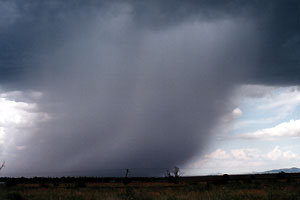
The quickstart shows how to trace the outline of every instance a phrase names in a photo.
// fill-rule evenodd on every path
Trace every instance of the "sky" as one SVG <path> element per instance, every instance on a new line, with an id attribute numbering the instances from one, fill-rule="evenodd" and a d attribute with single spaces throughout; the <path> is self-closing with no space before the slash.
<path id="1" fill-rule="evenodd" d="M 299 2 L 294 0 L 254 1 L 238 1 L 172 0 L 160 1 L 110 0 L 42 1 L 0 0 L 0 159 L 6 163 L 0 175 L 19 176 L 122 176 L 129 167 L 132 176 L 146 176 L 163 175 L 167 169 L 178 165 L 186 175 L 229 173 L 248 173 L 286 167 L 299 167 L 300 153 L 298 149 L 300 130 L 299 106 L 300 100 L 300 67 Z"/>

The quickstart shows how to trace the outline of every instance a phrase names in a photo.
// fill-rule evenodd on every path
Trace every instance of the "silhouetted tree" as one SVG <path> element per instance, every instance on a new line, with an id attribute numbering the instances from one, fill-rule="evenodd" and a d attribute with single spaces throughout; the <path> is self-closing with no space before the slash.
<path id="1" fill-rule="evenodd" d="M 179 167 L 175 166 L 172 171 L 167 170 L 167 174 L 168 182 L 172 182 L 177 184 L 178 182 L 179 184 L 179 179 L 181 174 L 180 171 Z"/>
<path id="2" fill-rule="evenodd" d="M 175 178 L 179 178 L 180 175 L 180 171 L 179 167 L 175 166 L 173 170 L 173 174 Z"/>

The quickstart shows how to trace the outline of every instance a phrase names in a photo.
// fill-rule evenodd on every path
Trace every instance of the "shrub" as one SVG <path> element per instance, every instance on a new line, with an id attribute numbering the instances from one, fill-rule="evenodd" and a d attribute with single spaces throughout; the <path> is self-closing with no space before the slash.
<path id="1" fill-rule="evenodd" d="M 11 192 L 7 193 L 6 199 L 7 198 L 9 200 L 25 200 L 20 193 L 16 192 Z"/>
<path id="2" fill-rule="evenodd" d="M 83 188 L 87 187 L 87 184 L 83 182 L 78 182 L 75 184 L 75 188 Z"/>

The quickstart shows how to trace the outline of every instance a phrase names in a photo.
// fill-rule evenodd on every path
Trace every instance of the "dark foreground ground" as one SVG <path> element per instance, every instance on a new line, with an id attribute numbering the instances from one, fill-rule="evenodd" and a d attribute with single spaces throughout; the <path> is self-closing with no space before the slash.
<path id="1" fill-rule="evenodd" d="M 180 177 L 179 179 L 157 178 L 137 178 L 133 179 L 111 178 L 36 178 L 30 179 L 20 178 L 16 179 L 8 178 L 0 178 L 0 180 L 6 184 L 0 184 L 0 200 L 94 200 L 99 199 L 116 200 L 125 199 L 132 200 L 136 199 L 141 200 L 174 200 L 178 199 L 191 200 L 196 200 L 200 199 L 207 200 L 238 200 L 242 199 L 255 200 L 265 199 L 276 200 L 300 200 L 300 174 L 283 174 L 253 175 L 240 175 L 230 176 L 226 175 L 220 176 L 188 177 Z"/>

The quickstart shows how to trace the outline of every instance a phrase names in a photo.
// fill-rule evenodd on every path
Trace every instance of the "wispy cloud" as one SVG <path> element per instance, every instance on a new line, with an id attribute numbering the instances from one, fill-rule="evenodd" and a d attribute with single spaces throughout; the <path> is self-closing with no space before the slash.
<path id="1" fill-rule="evenodd" d="M 288 108 L 290 109 L 300 104 L 300 91 L 296 88 L 298 87 L 288 87 L 287 90 L 282 91 L 278 91 L 278 94 L 274 94 L 268 97 L 267 100 L 267 104 L 260 105 L 258 108 L 259 109 L 265 110 L 265 109 L 284 108 Z"/>
<path id="2" fill-rule="evenodd" d="M 240 88 L 237 93 L 243 96 L 241 98 L 245 104 L 251 105 L 251 112 L 256 112 L 258 116 L 255 119 L 239 120 L 234 123 L 233 128 L 235 130 L 252 125 L 259 125 L 277 123 L 286 118 L 294 111 L 294 109 L 300 105 L 300 92 L 296 86 L 288 87 L 269 87 L 263 86 L 259 87 L 258 85 L 247 85 Z M 271 113 L 267 117 L 263 116 L 259 116 L 262 111 L 264 114 Z"/>

